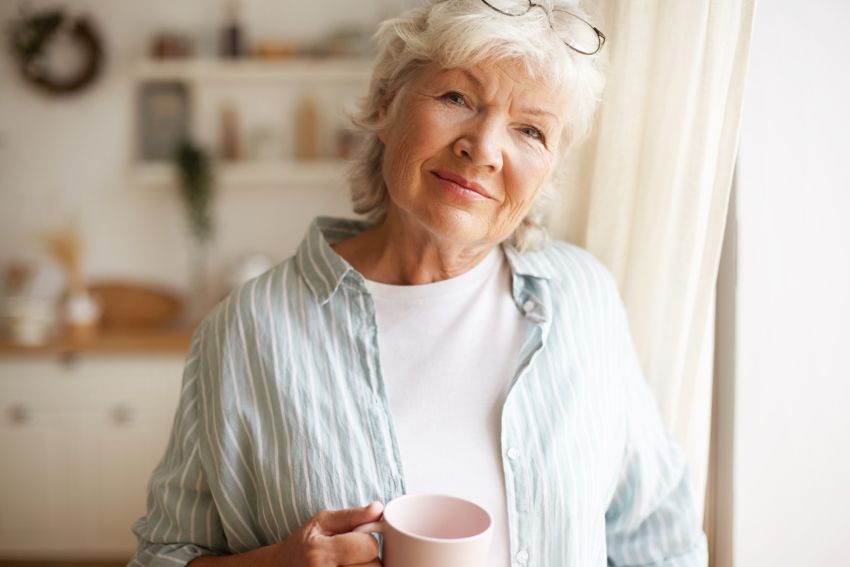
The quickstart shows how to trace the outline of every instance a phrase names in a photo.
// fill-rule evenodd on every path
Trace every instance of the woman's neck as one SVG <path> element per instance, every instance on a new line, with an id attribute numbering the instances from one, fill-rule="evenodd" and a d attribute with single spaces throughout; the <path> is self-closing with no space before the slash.
<path id="1" fill-rule="evenodd" d="M 406 223 L 396 221 L 394 217 L 388 216 L 382 221 L 350 239 L 332 245 L 333 249 L 367 279 L 381 283 L 396 285 L 415 285 L 432 283 L 461 275 L 479 264 L 496 245 L 495 243 L 460 243 L 435 237 L 426 230 L 415 230 Z"/>

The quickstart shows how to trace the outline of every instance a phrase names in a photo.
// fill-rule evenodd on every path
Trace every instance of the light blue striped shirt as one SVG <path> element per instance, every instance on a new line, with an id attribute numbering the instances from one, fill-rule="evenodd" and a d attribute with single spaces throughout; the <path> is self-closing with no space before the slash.
<path id="1" fill-rule="evenodd" d="M 281 541 L 320 510 L 358 507 L 375 500 L 386 501 L 405 493 L 405 479 L 380 367 L 374 306 L 363 277 L 329 247 L 366 228 L 363 222 L 319 218 L 311 226 L 296 255 L 230 294 L 199 326 L 187 358 L 181 397 L 166 454 L 151 476 L 147 513 L 132 526 L 141 543 L 130 565 L 181 565 L 200 555 L 237 553 Z M 645 384 L 630 338 L 626 316 L 613 278 L 589 253 L 571 245 L 557 242 L 545 250 L 521 255 L 505 246 L 512 273 L 513 301 L 531 324 L 502 413 L 501 438 L 512 564 L 521 567 L 580 567 L 614 565 L 706 566 L 707 554 L 684 459 L 663 428 L 653 398 Z"/>

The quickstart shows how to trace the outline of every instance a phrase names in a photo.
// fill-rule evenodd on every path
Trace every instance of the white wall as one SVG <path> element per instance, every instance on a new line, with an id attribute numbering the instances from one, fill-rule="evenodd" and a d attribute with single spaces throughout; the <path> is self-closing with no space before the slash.
<path id="1" fill-rule="evenodd" d="M 33 257 L 41 250 L 37 234 L 77 218 L 86 244 L 85 270 L 90 277 L 129 277 L 181 287 L 187 285 L 189 245 L 182 205 L 175 193 L 167 189 L 134 185 L 129 178 L 134 136 L 133 128 L 134 110 L 132 69 L 146 53 L 149 36 L 164 28 L 186 31 L 195 39 L 199 52 L 215 53 L 215 37 L 224 17 L 225 0 L 109 0 L 76 0 L 62 4 L 93 15 L 105 36 L 108 57 L 105 72 L 96 86 L 73 98 L 49 98 L 31 89 L 19 79 L 4 45 L 0 55 L 0 267 L 13 257 Z M 342 179 L 339 187 L 275 187 L 221 188 L 215 214 L 220 226 L 213 261 L 219 271 L 242 252 L 260 251 L 279 261 L 293 252 L 311 218 L 317 214 L 341 214 L 350 210 Z M 250 37 L 308 42 L 341 25 L 357 25 L 373 30 L 378 21 L 415 2 L 411 0 L 314 0 L 302 2 L 271 0 L 242 0 L 243 19 Z M 19 1 L 0 0 L 0 25 L 4 27 L 18 12 Z M 29 3 L 35 7 L 57 4 L 40 0 Z"/>
<path id="2" fill-rule="evenodd" d="M 735 391 L 734 464 L 734 567 L 848 565 L 846 542 L 850 539 L 850 267 L 850 45 L 850 4 L 842 0 L 818 0 L 806 3 L 774 0 L 759 2 L 744 110 L 738 177 L 738 207 L 737 382 Z"/>

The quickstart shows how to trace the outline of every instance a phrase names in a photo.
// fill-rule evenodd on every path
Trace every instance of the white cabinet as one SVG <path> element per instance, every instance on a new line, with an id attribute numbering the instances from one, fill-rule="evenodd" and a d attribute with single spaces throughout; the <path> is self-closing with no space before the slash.
<path id="1" fill-rule="evenodd" d="M 145 511 L 147 480 L 164 452 L 179 394 L 183 360 L 179 355 L 146 356 L 86 356 L 71 363 L 45 358 L 0 358 L 0 450 L 0 557 L 63 558 L 128 558 L 137 545 L 129 526 Z"/>
<path id="2" fill-rule="evenodd" d="M 38 546 L 46 533 L 57 533 L 62 523 L 60 516 L 68 510 L 60 510 L 60 495 L 64 489 L 65 481 L 60 475 L 63 463 L 63 442 L 56 432 L 61 429 L 63 420 L 57 414 L 22 405 L 4 403 L 4 419 L 0 426 L 0 446 L 2 453 L 2 463 L 0 467 L 0 543 L 1 548 L 32 547 Z"/>

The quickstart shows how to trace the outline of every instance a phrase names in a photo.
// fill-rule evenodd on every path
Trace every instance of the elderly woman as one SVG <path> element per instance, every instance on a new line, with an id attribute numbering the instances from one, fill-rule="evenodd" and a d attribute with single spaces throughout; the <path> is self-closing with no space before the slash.
<path id="1" fill-rule="evenodd" d="M 495 529 L 491 566 L 705 565 L 706 553 L 684 460 L 665 433 L 638 366 L 614 280 L 587 252 L 563 243 L 547 243 L 543 224 L 552 174 L 562 156 L 588 128 L 603 82 L 593 57 L 605 40 L 576 7 L 505 0 L 437 0 L 381 25 L 374 76 L 358 122 L 368 136 L 353 176 L 354 206 L 369 222 L 317 219 L 294 256 L 231 294 L 198 328 L 186 364 L 182 394 L 169 446 L 151 481 L 147 515 L 133 525 L 141 544 L 132 564 L 150 565 L 378 566 L 376 539 L 353 528 L 381 517 L 382 503 L 408 492 L 451 493 L 476 501 L 492 513 Z"/>

